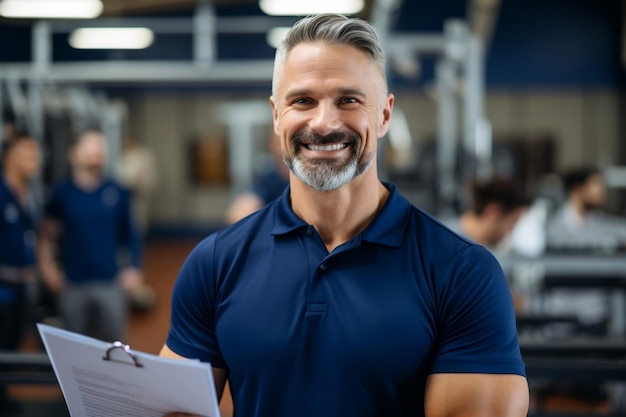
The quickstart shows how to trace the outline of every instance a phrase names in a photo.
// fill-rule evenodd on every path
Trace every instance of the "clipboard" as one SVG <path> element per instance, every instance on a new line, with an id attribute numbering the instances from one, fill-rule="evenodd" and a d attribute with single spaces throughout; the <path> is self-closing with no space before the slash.
<path id="1" fill-rule="evenodd" d="M 36 324 L 59 383 L 71 417 L 109 417 L 113 416 L 136 417 L 160 417 L 170 412 L 182 412 L 207 417 L 219 417 L 219 406 L 210 364 L 192 360 L 177 360 L 131 350 L 130 346 L 118 341 L 109 343 L 43 324 Z"/>

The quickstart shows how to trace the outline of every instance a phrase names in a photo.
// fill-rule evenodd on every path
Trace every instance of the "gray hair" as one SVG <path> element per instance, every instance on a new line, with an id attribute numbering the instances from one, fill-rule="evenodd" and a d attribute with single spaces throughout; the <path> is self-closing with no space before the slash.
<path id="1" fill-rule="evenodd" d="M 301 43 L 311 43 L 320 41 L 332 45 L 344 45 L 353 47 L 362 51 L 379 70 L 386 85 L 385 72 L 385 56 L 382 46 L 382 40 L 374 27 L 364 20 L 357 18 L 350 18 L 337 14 L 321 14 L 304 18 L 295 23 L 279 46 L 276 51 L 272 84 L 272 95 L 277 99 L 277 84 L 282 76 L 286 59 L 291 50 Z"/>

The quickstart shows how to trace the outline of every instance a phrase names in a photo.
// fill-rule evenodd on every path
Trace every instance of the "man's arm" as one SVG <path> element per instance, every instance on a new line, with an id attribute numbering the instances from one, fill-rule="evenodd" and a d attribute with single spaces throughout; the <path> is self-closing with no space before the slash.
<path id="1" fill-rule="evenodd" d="M 216 389 L 218 401 L 221 400 L 227 379 L 227 372 L 225 369 L 217 368 L 212 368 L 214 381 Z M 165 357 L 175 359 L 188 359 L 174 352 L 165 344 L 164 344 L 158 356 Z"/>
<path id="2" fill-rule="evenodd" d="M 59 294 L 63 289 L 65 285 L 65 277 L 57 265 L 55 260 L 53 248 L 53 242 L 58 234 L 59 226 L 58 221 L 46 216 L 42 221 L 38 231 L 37 252 L 38 263 L 43 281 L 52 293 Z"/>
<path id="3" fill-rule="evenodd" d="M 529 400 L 528 384 L 526 378 L 516 375 L 457 373 L 442 373 L 438 374 L 431 374 L 428 379 L 425 394 L 425 417 L 524 417 L 528 414 Z"/>
<path id="4" fill-rule="evenodd" d="M 129 260 L 128 258 L 129 266 L 137 270 L 140 270 L 142 261 L 141 257 L 142 245 L 141 239 L 134 213 L 131 193 L 125 190 L 123 196 L 120 216 L 118 221 L 119 221 L 120 234 L 121 240 L 119 244 L 125 246 L 128 251 Z"/>

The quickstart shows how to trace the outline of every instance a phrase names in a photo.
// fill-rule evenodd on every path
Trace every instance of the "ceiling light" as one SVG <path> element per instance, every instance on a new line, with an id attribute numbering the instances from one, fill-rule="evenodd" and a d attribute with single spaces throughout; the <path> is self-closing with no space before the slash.
<path id="1" fill-rule="evenodd" d="M 103 6 L 101 0 L 3 0 L 0 4 L 0 15 L 9 18 L 63 18 L 67 19 L 76 18 L 95 18 L 101 14 Z"/>
<path id="2" fill-rule="evenodd" d="M 288 27 L 274 27 L 267 32 L 266 39 L 267 43 L 271 46 L 276 49 L 281 43 L 284 39 L 287 33 L 291 29 Z"/>
<path id="3" fill-rule="evenodd" d="M 364 7 L 364 0 L 259 0 L 259 4 L 264 13 L 271 15 L 293 15 L 298 16 L 325 13 L 355 14 L 361 11 Z"/>
<path id="4" fill-rule="evenodd" d="M 77 49 L 142 49 L 146 48 L 152 44 L 154 37 L 153 33 L 149 28 L 135 27 L 101 27 L 97 28 L 79 28 L 72 32 L 69 38 L 69 42 L 71 46 Z"/>

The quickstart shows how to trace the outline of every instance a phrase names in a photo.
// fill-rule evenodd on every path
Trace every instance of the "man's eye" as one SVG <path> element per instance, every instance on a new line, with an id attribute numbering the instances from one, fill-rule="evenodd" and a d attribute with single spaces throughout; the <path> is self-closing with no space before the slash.
<path id="1" fill-rule="evenodd" d="M 296 104 L 310 104 L 311 101 L 309 99 L 305 98 L 297 98 L 299 99 L 295 99 L 293 103 Z"/>
<path id="2" fill-rule="evenodd" d="M 350 97 L 344 97 L 346 98 L 342 98 L 340 101 L 341 104 L 353 104 L 358 102 L 356 98 Z"/>

